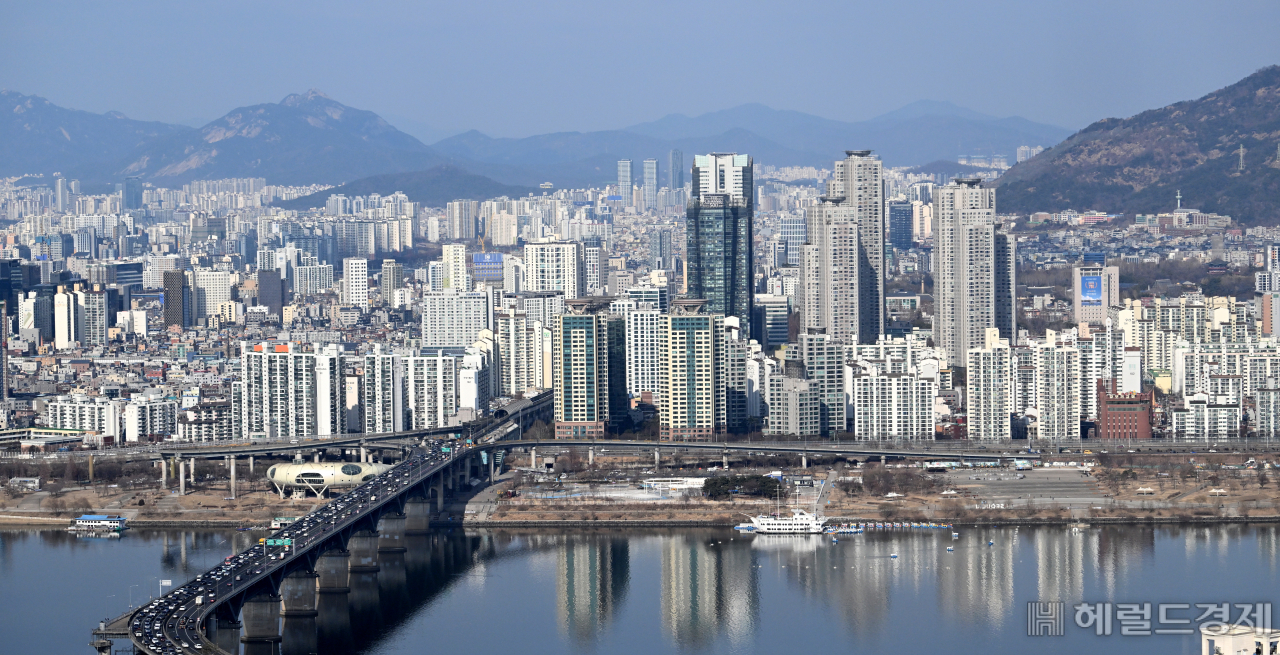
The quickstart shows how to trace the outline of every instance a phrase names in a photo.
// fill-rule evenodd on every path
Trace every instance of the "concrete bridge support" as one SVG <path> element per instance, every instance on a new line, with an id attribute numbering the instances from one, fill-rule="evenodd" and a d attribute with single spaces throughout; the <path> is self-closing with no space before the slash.
<path id="1" fill-rule="evenodd" d="M 803 453 L 805 454 L 802 454 L 802 469 L 806 469 L 808 468 L 807 459 L 807 453 Z"/>
<path id="2" fill-rule="evenodd" d="M 408 501 L 405 505 L 404 531 L 406 536 L 428 534 L 431 509 L 430 503 L 424 499 L 414 499 Z"/>
<path id="3" fill-rule="evenodd" d="M 318 558 L 315 568 L 318 575 L 317 586 L 317 637 L 332 648 L 329 652 L 353 652 L 355 647 L 350 646 L 352 635 L 348 596 L 351 589 L 349 585 L 350 574 L 348 566 L 349 552 L 344 550 L 329 550 Z"/>
<path id="4" fill-rule="evenodd" d="M 530 468 L 534 469 L 538 469 L 536 447 L 530 448 Z"/>
<path id="5" fill-rule="evenodd" d="M 282 607 L 281 611 L 282 621 L 281 631 L 283 636 L 281 649 L 282 655 L 306 655 L 317 652 L 316 627 L 317 609 L 317 574 L 303 571 L 290 574 L 282 582 L 281 589 Z"/>
<path id="6" fill-rule="evenodd" d="M 405 552 L 404 538 L 406 519 L 405 514 L 387 514 L 380 519 L 378 525 L 378 542 L 377 549 L 379 554 L 392 552 L 401 553 Z"/>
<path id="7" fill-rule="evenodd" d="M 588 448 L 588 464 L 589 468 L 594 468 L 594 448 Z"/>
<path id="8" fill-rule="evenodd" d="M 235 653 L 239 652 L 239 646 L 242 623 L 238 621 L 221 620 L 214 618 L 209 618 L 208 623 L 211 629 L 208 638 L 221 649 L 230 653 Z"/>
<path id="9" fill-rule="evenodd" d="M 318 574 L 304 571 L 297 571 L 286 576 L 281 584 L 280 594 L 282 602 L 281 616 L 288 617 L 316 617 L 316 586 Z"/>
<path id="10" fill-rule="evenodd" d="M 488 469 L 488 481 L 491 485 L 495 480 L 496 460 L 496 454 L 494 451 L 490 451 L 487 455 Z"/>
<path id="11" fill-rule="evenodd" d="M 349 570 L 352 574 L 359 573 L 376 573 L 379 569 L 377 559 L 378 544 L 379 536 L 368 531 L 360 531 L 353 535 L 348 542 L 348 550 L 350 554 L 349 563 Z"/>
<path id="12" fill-rule="evenodd" d="M 229 457 L 230 477 L 230 481 L 229 485 L 230 489 L 230 496 L 234 501 L 237 496 L 236 481 L 237 483 L 236 474 L 236 458 L 233 456 Z"/>
<path id="13" fill-rule="evenodd" d="M 280 596 L 272 595 L 260 595 L 246 601 L 242 607 L 241 618 L 243 625 L 243 633 L 241 640 L 245 645 L 245 655 L 259 655 L 274 654 L 277 650 L 276 646 L 281 640 L 279 625 Z"/>
<path id="14" fill-rule="evenodd" d="M 194 489 L 196 481 L 195 468 L 195 460 L 193 457 L 189 462 L 189 467 L 190 483 Z"/>
<path id="15" fill-rule="evenodd" d="M 185 495 L 186 478 L 185 473 L 185 462 L 179 459 L 178 463 L 179 491 L 179 495 Z"/>
<path id="16" fill-rule="evenodd" d="M 160 485 L 162 489 L 167 489 L 168 475 L 168 462 L 161 456 L 160 463 L 160 467 L 161 471 L 160 476 Z"/>
<path id="17" fill-rule="evenodd" d="M 330 550 L 321 555 L 317 560 L 315 567 L 317 577 L 317 589 L 319 594 L 347 594 L 349 590 L 349 551 L 343 550 Z"/>
<path id="18" fill-rule="evenodd" d="M 654 450 L 654 463 L 655 473 L 660 465 L 660 449 L 656 448 Z"/>
<path id="19" fill-rule="evenodd" d="M 444 508 L 445 486 L 445 479 L 447 476 L 442 472 L 435 474 L 432 484 L 434 491 L 434 509 L 436 513 L 442 513 Z"/>
<path id="20" fill-rule="evenodd" d="M 722 451 L 722 469 L 727 470 L 728 468 L 728 460 L 727 451 Z"/>

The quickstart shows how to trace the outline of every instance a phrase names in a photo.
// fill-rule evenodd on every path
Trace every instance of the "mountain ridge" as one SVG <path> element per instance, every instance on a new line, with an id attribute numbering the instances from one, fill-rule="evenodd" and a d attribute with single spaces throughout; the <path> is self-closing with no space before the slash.
<path id="1" fill-rule="evenodd" d="M 1175 193 L 1181 190 L 1184 205 L 1230 216 L 1245 224 L 1274 219 L 1280 212 L 1280 163 L 1276 146 L 1280 138 L 1280 66 L 1268 66 L 1230 85 L 1200 97 L 1144 111 L 1128 118 L 1104 118 L 1071 135 L 1060 144 L 1027 161 L 1017 164 L 995 181 L 1001 210 L 1022 213 L 1071 209 L 1132 213 L 1151 213 L 1173 209 Z M 1241 171 L 1238 147 L 1245 147 L 1244 167 Z"/>

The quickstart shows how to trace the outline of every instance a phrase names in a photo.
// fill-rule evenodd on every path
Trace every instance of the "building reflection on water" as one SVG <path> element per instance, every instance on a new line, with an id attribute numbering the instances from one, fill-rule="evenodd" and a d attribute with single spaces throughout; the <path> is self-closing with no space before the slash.
<path id="1" fill-rule="evenodd" d="M 1256 540 L 1259 568 L 1274 572 L 1280 552 L 1280 526 L 1218 526 L 1112 526 L 1075 530 L 1059 527 L 1021 528 L 965 528 L 954 541 L 949 530 L 879 531 L 832 540 L 830 536 L 743 536 L 724 530 L 637 532 L 610 531 L 542 534 L 513 531 L 445 531 L 403 536 L 402 547 L 379 549 L 375 566 L 351 567 L 344 581 L 321 583 L 313 608 L 281 614 L 279 642 L 243 644 L 244 654 L 335 654 L 378 650 L 378 644 L 401 632 L 406 623 L 457 584 L 486 585 L 486 573 L 504 559 L 543 553 L 555 563 L 556 618 L 561 636 L 582 650 L 592 650 L 629 603 L 637 613 L 658 612 L 663 640 L 684 650 L 702 650 L 717 644 L 750 645 L 761 623 L 762 577 L 807 596 L 855 636 L 877 636 L 890 624 L 895 607 L 932 596 L 941 616 L 960 623 L 982 623 L 994 629 L 1016 629 L 1028 600 L 1082 601 L 1087 593 L 1109 594 L 1126 587 L 1126 577 L 1151 569 L 1159 537 L 1166 544 L 1180 542 L 1187 560 L 1237 556 L 1243 540 Z M 175 532 L 161 535 L 164 570 L 193 575 L 232 551 L 251 544 L 251 537 L 231 536 L 246 543 L 229 543 L 225 533 Z M 647 567 L 661 565 L 656 599 L 636 597 L 637 556 Z M 1023 583 L 1014 593 L 1016 574 Z"/>
<path id="2" fill-rule="evenodd" d="M 625 538 L 582 535 L 568 535 L 558 549 L 557 586 L 559 628 L 577 642 L 591 643 L 624 603 L 630 581 L 629 541 Z"/>

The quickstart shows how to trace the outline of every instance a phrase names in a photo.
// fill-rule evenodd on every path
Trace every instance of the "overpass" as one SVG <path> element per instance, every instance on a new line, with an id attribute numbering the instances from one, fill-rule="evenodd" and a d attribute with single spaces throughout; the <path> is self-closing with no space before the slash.
<path id="1" fill-rule="evenodd" d="M 628 449 L 642 451 L 653 450 L 655 467 L 661 464 L 661 451 L 689 450 L 720 453 L 727 468 L 727 459 L 730 453 L 751 453 L 758 452 L 800 455 L 805 469 L 809 456 L 831 456 L 851 458 L 863 458 L 876 457 L 887 458 L 998 462 L 1013 459 L 1040 460 L 1041 454 L 1017 454 L 995 451 L 941 450 L 924 450 L 874 446 L 875 442 L 854 442 L 834 443 L 827 441 L 810 443 L 805 442 L 695 442 L 612 440 L 577 440 L 571 439 L 531 440 L 511 439 L 476 444 L 478 450 L 509 450 L 515 448 L 528 448 L 531 452 L 531 461 L 535 460 L 537 447 L 560 448 L 587 448 L 592 463 L 596 454 L 606 449 Z"/>
<path id="2" fill-rule="evenodd" d="M 392 432 L 328 436 L 284 437 L 251 440 L 247 443 L 201 445 L 197 444 L 166 444 L 157 449 L 161 469 L 160 476 L 161 487 L 166 489 L 171 478 L 176 478 L 180 493 L 184 493 L 189 478 L 194 485 L 195 459 L 222 459 L 226 461 L 231 481 L 229 489 L 232 498 L 236 497 L 237 460 L 242 457 L 248 457 L 250 473 L 254 470 L 254 457 L 288 453 L 314 452 L 318 459 L 321 449 L 359 449 L 360 462 L 368 462 L 371 450 L 406 450 L 410 444 L 458 436 L 477 442 L 495 435 L 505 436 L 507 429 L 521 434 L 539 418 L 549 419 L 553 401 L 553 391 L 546 391 L 531 398 L 515 400 L 496 412 L 494 417 L 469 422 L 456 426 Z"/>

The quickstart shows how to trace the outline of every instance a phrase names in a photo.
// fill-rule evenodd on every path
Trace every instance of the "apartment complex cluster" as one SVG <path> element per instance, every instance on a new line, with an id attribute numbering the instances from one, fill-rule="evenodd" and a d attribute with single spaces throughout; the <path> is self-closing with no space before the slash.
<path id="1" fill-rule="evenodd" d="M 1280 371 L 1271 326 L 1280 326 L 1280 253 L 1250 251 L 1270 234 L 1193 230 L 1229 219 L 1178 208 L 1175 218 L 1117 228 L 1104 221 L 1067 219 L 1067 230 L 1015 232 L 1016 218 L 998 214 L 996 192 L 977 178 L 937 179 L 885 167 L 871 150 L 850 150 L 829 169 L 769 169 L 738 153 L 685 154 L 618 163 L 615 184 L 423 207 L 402 194 L 329 195 L 323 206 L 295 212 L 270 205 L 322 187 L 272 187 L 260 179 L 199 181 L 168 191 L 129 178 L 114 195 L 82 204 L 75 181 L 0 190 L 13 222 L 0 231 L 0 294 L 6 302 L 6 421 L 83 431 L 91 444 L 376 432 L 459 425 L 521 397 L 554 389 L 556 437 L 595 437 L 634 430 L 666 440 L 709 440 L 734 432 L 869 439 L 1147 438 L 1164 435 L 1213 440 L 1246 430 L 1275 431 Z M 1261 266 L 1253 303 L 1186 292 L 1137 300 L 1121 295 L 1117 264 L 1202 252 L 1235 266 Z M 1017 270 L 1067 267 L 1073 272 L 1070 299 L 1019 283 Z M 1052 315 L 1071 326 L 1031 335 L 1019 319 Z M 933 278 L 932 294 L 887 288 L 895 278 Z"/>

